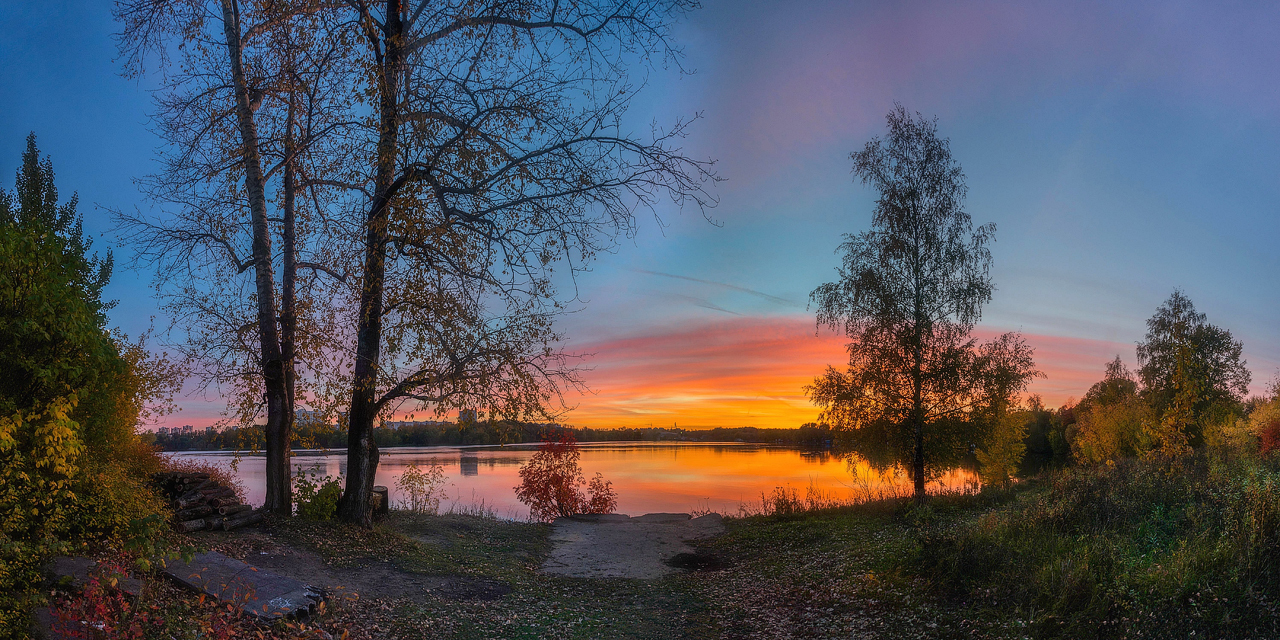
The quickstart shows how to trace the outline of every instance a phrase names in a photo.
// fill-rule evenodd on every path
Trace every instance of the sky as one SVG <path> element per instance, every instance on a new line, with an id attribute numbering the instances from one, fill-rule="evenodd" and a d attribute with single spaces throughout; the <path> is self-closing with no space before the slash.
<path id="1" fill-rule="evenodd" d="M 635 129 L 698 115 L 684 149 L 692 156 L 717 159 L 719 205 L 706 213 L 661 208 L 642 216 L 639 231 L 574 282 L 580 302 L 562 324 L 570 352 L 583 354 L 589 393 L 569 395 L 566 422 L 581 426 L 794 427 L 818 416 L 802 389 L 826 368 L 844 363 L 844 337 L 816 329 L 808 292 L 835 277 L 841 235 L 868 229 L 875 192 L 853 181 L 849 154 L 885 131 L 885 115 L 897 102 L 936 121 L 967 177 L 967 208 L 976 223 L 995 222 L 994 295 L 976 332 L 980 337 L 1019 330 L 1034 348 L 1041 377 L 1030 388 L 1052 407 L 1082 396 L 1116 354 L 1134 367 L 1134 349 L 1157 306 L 1180 287 L 1214 323 L 1241 339 L 1257 393 L 1280 369 L 1280 251 L 1280 180 L 1280 6 L 1265 3 L 1111 2 L 873 2 L 708 0 L 675 29 L 687 74 L 664 68 L 640 70 L 647 82 L 629 117 Z M 148 130 L 152 80 L 120 77 L 107 1 L 3 2 L 0 9 L 0 184 L 7 188 L 30 130 L 53 161 L 63 195 L 76 192 L 96 247 L 124 246 L 112 233 L 103 207 L 150 210 L 132 181 L 156 170 L 155 151 L 163 142 Z M 120 301 L 109 320 L 131 335 L 167 325 L 148 286 L 153 274 L 120 269 L 105 294 Z M 216 398 L 184 395 L 171 424 L 210 424 L 223 406 Z"/>

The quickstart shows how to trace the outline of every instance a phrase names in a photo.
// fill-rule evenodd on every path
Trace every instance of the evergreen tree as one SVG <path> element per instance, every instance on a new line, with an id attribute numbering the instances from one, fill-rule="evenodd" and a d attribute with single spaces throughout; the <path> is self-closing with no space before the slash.
<path id="1" fill-rule="evenodd" d="M 42 408 L 73 391 L 96 389 L 104 376 L 122 372 L 123 362 L 106 329 L 105 311 L 111 306 L 101 300 L 101 291 L 111 276 L 112 260 L 109 252 L 105 258 L 89 256 L 75 197 L 60 205 L 50 159 L 40 160 L 34 134 L 29 136 L 13 192 L 0 189 L 0 354 L 8 373 L 0 378 L 0 414 Z M 76 418 L 93 417 L 94 393 L 81 393 L 82 405 L 76 412 Z"/>

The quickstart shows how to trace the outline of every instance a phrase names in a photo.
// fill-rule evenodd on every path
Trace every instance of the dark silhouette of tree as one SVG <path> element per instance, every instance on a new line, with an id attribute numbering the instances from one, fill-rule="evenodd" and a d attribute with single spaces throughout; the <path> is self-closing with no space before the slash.
<path id="1" fill-rule="evenodd" d="M 148 63 L 156 62 L 162 71 L 154 118 L 156 131 L 167 144 L 160 149 L 161 171 L 139 180 L 143 191 L 166 211 L 160 219 L 115 212 L 122 232 L 135 245 L 137 259 L 156 268 L 155 285 L 181 339 L 174 345 L 186 354 L 202 384 L 228 396 L 228 411 L 244 426 L 266 415 L 266 508 L 284 514 L 292 513 L 289 458 L 300 364 L 316 375 L 333 351 L 334 286 L 324 275 L 345 273 L 334 264 L 345 234 L 331 230 L 327 216 L 331 203 L 329 166 L 339 154 L 333 142 L 349 116 L 350 88 L 333 86 L 333 69 L 347 49 L 323 18 L 329 3 L 308 1 L 184 0 L 177 2 L 118 0 L 113 10 L 122 27 L 118 42 L 127 75 L 141 74 Z M 305 390 L 321 396 L 314 384 Z"/>
<path id="2" fill-rule="evenodd" d="M 1242 344 L 1226 330 L 1208 323 L 1205 314 L 1196 311 L 1192 302 L 1183 292 L 1176 289 L 1147 322 L 1146 340 L 1138 345 L 1139 374 L 1144 394 L 1155 415 L 1151 434 L 1165 455 L 1176 457 L 1203 443 L 1204 429 L 1208 421 L 1233 419 L 1247 391 L 1251 376 L 1242 357 Z"/>
<path id="3" fill-rule="evenodd" d="M 688 125 L 683 121 L 641 137 L 622 130 L 622 119 L 637 88 L 627 79 L 629 66 L 659 58 L 678 63 L 679 52 L 668 44 L 671 21 L 697 4 L 692 0 L 647 0 L 430 2 L 423 0 L 257 2 L 245 0 L 128 1 L 117 3 L 131 72 L 140 70 L 141 52 L 163 58 L 177 41 L 184 63 L 166 87 L 163 125 L 176 141 L 165 197 L 191 213 L 185 225 L 151 246 L 185 268 L 191 255 L 207 262 L 216 278 L 180 293 L 211 322 L 209 353 L 227 353 L 231 371 L 265 386 L 269 469 L 276 468 L 272 442 L 287 441 L 291 410 L 289 327 L 304 316 L 289 309 L 291 266 L 332 275 L 337 282 L 328 299 L 315 295 L 297 311 L 325 302 L 351 311 L 350 321 L 326 335 L 343 363 L 331 380 L 347 381 L 348 473 L 339 518 L 367 524 L 378 455 L 373 431 L 378 419 L 407 405 L 441 413 L 453 408 L 478 408 L 485 418 L 544 421 L 562 408 L 561 388 L 579 385 L 552 325 L 565 303 L 553 285 L 553 272 L 574 274 L 636 227 L 635 212 L 663 198 L 707 206 L 711 163 L 690 160 L 676 145 Z M 313 246 L 299 234 L 297 250 L 274 248 L 290 244 L 289 205 L 312 201 L 321 186 L 332 195 L 311 208 L 313 225 L 339 240 L 324 260 L 293 255 Z M 242 284 L 233 306 L 209 305 L 231 280 Z"/>
<path id="4" fill-rule="evenodd" d="M 91 242 L 84 237 L 82 216 L 78 213 L 78 195 L 73 194 L 67 202 L 59 204 L 52 163 L 48 157 L 41 161 L 37 147 L 35 133 L 27 136 L 26 146 L 12 192 L 0 189 L 0 223 L 9 224 L 39 236 L 42 242 L 57 244 L 66 257 L 72 283 L 83 290 L 98 314 L 109 310 L 113 303 L 101 301 L 101 291 L 111 278 L 114 261 L 109 249 L 104 257 L 88 254 Z"/>
<path id="5" fill-rule="evenodd" d="M 691 161 L 674 145 L 686 130 L 683 122 L 642 139 L 620 130 L 620 121 L 637 88 L 628 82 L 627 66 L 639 60 L 677 54 L 667 43 L 671 20 L 697 3 L 687 0 L 644 0 L 431 2 L 426 0 L 349 0 L 352 24 L 358 25 L 363 64 L 351 81 L 367 88 L 372 124 L 357 145 L 370 161 L 359 168 L 364 204 L 356 215 L 362 244 L 351 391 L 346 489 L 337 515 L 347 522 L 368 523 L 378 453 L 373 431 L 377 418 L 404 404 L 436 410 L 475 407 L 488 419 L 546 420 L 559 400 L 562 386 L 579 384 L 558 347 L 552 320 L 564 309 L 551 280 L 554 269 L 575 273 L 635 225 L 634 209 L 652 205 L 659 196 L 707 205 L 708 163 Z"/>
<path id="6" fill-rule="evenodd" d="M 879 464 L 903 464 L 913 478 L 916 498 L 924 498 L 927 475 L 983 437 L 992 415 L 1002 412 L 1035 374 L 1031 350 L 1017 334 L 1004 334 L 986 345 L 969 336 L 992 292 L 989 244 L 996 229 L 990 223 L 973 230 L 970 215 L 962 209 L 966 191 L 962 169 L 952 158 L 948 141 L 937 136 L 936 124 L 897 105 L 888 115 L 889 137 L 868 142 L 864 149 L 851 155 L 856 176 L 879 191 L 870 231 L 847 235 L 838 252 L 844 257 L 838 280 L 813 290 L 810 301 L 818 308 L 817 322 L 848 335 L 849 366 L 845 372 L 830 368 L 807 389 L 812 400 L 823 409 L 823 420 L 836 427 L 855 431 L 858 451 Z"/>

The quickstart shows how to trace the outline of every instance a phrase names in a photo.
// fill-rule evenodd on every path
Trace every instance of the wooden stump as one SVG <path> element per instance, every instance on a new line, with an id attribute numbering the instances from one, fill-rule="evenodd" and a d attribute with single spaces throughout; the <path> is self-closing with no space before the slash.
<path id="1" fill-rule="evenodd" d="M 373 487 L 372 494 L 373 516 L 378 517 L 383 516 L 387 514 L 389 510 L 389 489 L 385 486 L 378 485 Z"/>

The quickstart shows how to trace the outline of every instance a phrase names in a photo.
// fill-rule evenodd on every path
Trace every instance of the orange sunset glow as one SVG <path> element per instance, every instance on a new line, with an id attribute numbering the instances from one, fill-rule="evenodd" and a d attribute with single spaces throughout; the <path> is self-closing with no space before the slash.
<path id="1" fill-rule="evenodd" d="M 796 316 L 734 318 L 578 345 L 577 350 L 590 356 L 583 376 L 593 393 L 565 399 L 574 408 L 563 420 L 578 427 L 671 427 L 698 429 L 720 427 L 792 428 L 817 419 L 819 411 L 808 401 L 803 388 L 829 365 L 839 367 L 844 364 L 846 338 L 826 330 L 816 333 L 812 318 Z M 1033 382 L 1029 392 L 1040 394 L 1047 406 L 1059 406 L 1074 396 L 1078 398 L 1098 378 L 1105 362 L 1118 355 L 1125 357 L 1132 353 L 1132 344 L 1045 335 L 1025 335 L 1035 349 L 1037 366 L 1046 376 Z M 975 333 L 979 339 L 988 339 L 999 332 L 981 327 Z"/>

